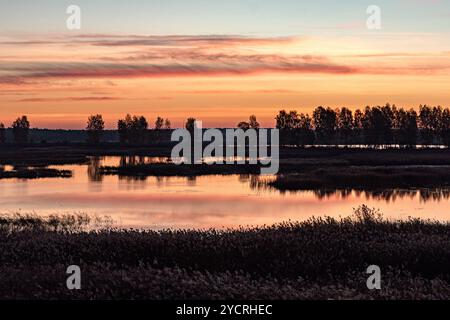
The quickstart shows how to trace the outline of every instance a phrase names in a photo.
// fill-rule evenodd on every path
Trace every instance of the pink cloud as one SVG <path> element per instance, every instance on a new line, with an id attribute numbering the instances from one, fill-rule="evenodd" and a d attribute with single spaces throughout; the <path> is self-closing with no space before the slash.
<path id="1" fill-rule="evenodd" d="M 120 98 L 103 96 L 104 97 L 72 97 L 52 98 L 29 98 L 21 99 L 18 101 L 23 102 L 53 102 L 74 101 L 105 101 L 120 100 Z"/>
<path id="2" fill-rule="evenodd" d="M 274 49 L 268 51 L 260 50 L 270 46 L 288 45 L 300 38 L 288 37 L 280 38 L 212 35 L 208 36 L 144 36 L 112 35 L 78 35 L 67 38 L 58 37 L 48 40 L 31 39 L 27 41 L 9 41 L 2 44 L 20 43 L 24 47 L 50 43 L 69 44 L 74 41 L 80 48 L 80 53 L 87 46 L 103 46 L 111 48 L 107 56 L 89 58 L 84 54 L 80 61 L 70 61 L 70 56 L 59 59 L 57 55 L 54 62 L 29 56 L 28 60 L 24 57 L 19 61 L 0 59 L 0 84 L 18 86 L 26 84 L 64 79 L 105 79 L 142 78 L 247 75 L 270 73 L 327 74 L 333 75 L 360 74 L 414 74 L 447 72 L 450 68 L 445 61 L 421 64 L 410 61 L 398 67 L 395 62 L 380 64 L 350 58 L 374 58 L 411 56 L 426 57 L 426 55 L 411 53 L 386 53 L 363 54 L 346 57 L 346 63 L 338 63 L 323 55 L 274 53 Z M 119 51 L 111 47 L 120 47 Z M 125 52 L 123 48 L 130 49 Z"/>

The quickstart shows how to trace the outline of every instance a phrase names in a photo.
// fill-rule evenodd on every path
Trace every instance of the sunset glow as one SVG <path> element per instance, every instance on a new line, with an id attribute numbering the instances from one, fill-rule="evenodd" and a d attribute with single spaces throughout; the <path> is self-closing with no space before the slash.
<path id="1" fill-rule="evenodd" d="M 193 116 L 204 121 L 205 126 L 228 127 L 255 113 L 263 126 L 273 126 L 276 113 L 282 108 L 309 112 L 318 105 L 357 108 L 389 102 L 406 107 L 417 107 L 422 104 L 450 106 L 450 39 L 448 27 L 442 29 L 442 23 L 448 19 L 449 6 L 442 1 L 384 1 L 383 29 L 376 31 L 366 29 L 366 6 L 354 1 L 348 1 L 348 16 L 343 15 L 344 10 L 331 17 L 332 2 L 323 1 L 325 11 L 287 1 L 283 12 L 272 12 L 269 4 L 252 1 L 231 1 L 221 16 L 229 14 L 227 22 L 222 18 L 212 27 L 209 19 L 200 33 L 201 18 L 194 24 L 191 11 L 176 10 L 172 20 L 161 20 L 179 5 L 180 10 L 187 5 L 175 0 L 159 4 L 157 24 L 153 19 L 152 6 L 135 1 L 128 7 L 105 5 L 101 19 L 93 19 L 91 11 L 100 10 L 100 1 L 95 5 L 79 0 L 84 19 L 81 32 L 65 31 L 65 2 L 57 5 L 44 0 L 41 13 L 44 23 L 34 28 L 27 24 L 25 16 L 34 14 L 27 9 L 33 2 L 23 1 L 21 5 L 6 7 L 6 1 L 1 1 L 1 15 L 7 15 L 0 23 L 0 121 L 8 123 L 20 114 L 28 114 L 33 127 L 64 128 L 83 128 L 87 117 L 93 113 L 102 113 L 108 128 L 114 128 L 118 118 L 127 113 L 143 114 L 151 120 L 159 116 L 170 118 L 174 126 L 180 126 L 187 117 Z M 242 20 L 257 14 L 278 21 L 284 14 L 286 20 L 270 28 L 262 23 L 240 26 Z M 132 14 L 134 21 L 117 18 L 121 10 L 138 12 L 148 10 L 148 19 Z M 214 17 L 218 8 L 197 0 L 197 5 L 204 4 L 201 16 Z M 419 13 L 435 18 L 423 25 L 414 25 Z M 298 9 L 298 18 L 286 13 L 290 7 Z M 233 5 L 240 8 L 239 13 L 232 14 Z M 13 18 L 22 14 L 20 22 Z M 326 20 L 320 13 L 331 18 Z"/>

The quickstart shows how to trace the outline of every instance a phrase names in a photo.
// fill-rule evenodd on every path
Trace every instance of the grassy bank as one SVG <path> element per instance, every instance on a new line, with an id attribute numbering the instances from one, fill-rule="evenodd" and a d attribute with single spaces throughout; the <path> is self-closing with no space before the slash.
<path id="1" fill-rule="evenodd" d="M 389 149 L 385 150 L 363 149 L 340 149 L 331 147 L 329 148 L 280 148 L 280 158 L 285 166 L 296 165 L 300 167 L 324 165 L 346 166 L 353 165 L 359 166 L 402 165 L 450 165 L 450 149 Z M 50 145 L 50 144 L 19 146 L 21 145 L 0 145 L 0 164 L 38 166 L 66 164 L 88 163 L 88 156 L 143 156 L 170 157 L 172 149 L 168 146 L 133 146 L 114 143 L 106 143 L 96 146 L 91 146 L 83 144 L 72 144 L 68 145 L 60 144 Z"/>
<path id="2" fill-rule="evenodd" d="M 170 156 L 171 149 L 166 147 L 136 146 L 129 146 L 116 143 L 104 144 L 93 146 L 84 144 L 60 145 L 31 145 L 27 146 L 13 145 L 0 145 L 0 164 L 6 165 L 37 166 L 61 165 L 68 164 L 89 164 L 89 157 L 96 156 L 162 156 Z"/>
<path id="3" fill-rule="evenodd" d="M 359 166 L 352 166 L 343 168 L 333 167 L 314 169 L 304 172 L 278 175 L 275 180 L 267 182 L 267 185 L 282 191 L 289 190 L 315 190 L 320 189 L 324 190 L 331 189 L 376 190 L 399 188 L 412 188 L 416 189 L 425 188 L 445 188 L 450 186 L 450 166 L 444 166 L 431 167 L 421 166 L 408 166 L 404 167 L 396 166 L 383 166 L 377 167 Z"/>
<path id="4" fill-rule="evenodd" d="M 10 179 L 14 178 L 21 179 L 29 179 L 50 178 L 68 178 L 72 177 L 72 172 L 68 170 L 62 170 L 43 168 L 19 168 L 14 170 L 8 171 L 0 171 L 0 179 Z"/>
<path id="5" fill-rule="evenodd" d="M 330 219 L 315 219 L 299 223 L 291 222 L 269 227 L 222 231 L 212 230 L 204 231 L 186 230 L 154 232 L 150 231 L 105 229 L 90 231 L 77 228 L 76 232 L 71 231 L 70 221 L 80 221 L 75 218 L 65 218 L 66 228 L 58 228 L 55 219 L 37 223 L 25 216 L 19 224 L 16 219 L 4 218 L 0 223 L 0 298 L 68 298 L 111 299 L 115 298 L 138 299 L 222 299 L 226 298 L 263 299 L 390 299 L 394 298 L 435 299 L 450 298 L 450 224 L 416 220 L 397 222 L 384 220 L 373 211 L 364 207 L 357 210 L 353 218 L 338 220 Z M 65 288 L 66 268 L 74 263 L 82 267 L 82 290 L 70 291 Z M 366 286 L 366 268 L 373 264 L 380 265 L 382 272 L 382 291 L 369 291 Z"/>
<path id="6" fill-rule="evenodd" d="M 186 176 L 219 175 L 242 174 L 260 174 L 260 165 L 234 165 L 218 164 L 210 165 L 206 164 L 190 165 L 177 165 L 170 163 L 155 163 L 153 164 L 143 164 L 119 166 L 106 166 L 100 167 L 100 174 L 107 175 L 129 176 L 133 177 L 138 176 Z"/>

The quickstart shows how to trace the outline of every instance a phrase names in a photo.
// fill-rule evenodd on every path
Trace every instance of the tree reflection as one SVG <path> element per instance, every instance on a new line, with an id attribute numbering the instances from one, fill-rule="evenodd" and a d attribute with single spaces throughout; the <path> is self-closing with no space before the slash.
<path id="1" fill-rule="evenodd" d="M 103 180 L 103 176 L 100 172 L 100 167 L 103 159 L 100 157 L 92 157 L 88 165 L 87 173 L 88 175 L 89 181 L 94 182 L 102 182 Z"/>
<path id="2" fill-rule="evenodd" d="M 295 194 L 303 192 L 312 192 L 318 200 L 322 200 L 332 198 L 336 198 L 347 199 L 353 195 L 359 198 L 364 197 L 368 200 L 382 200 L 388 202 L 395 202 L 396 200 L 411 199 L 418 197 L 423 202 L 447 200 L 450 198 L 450 187 L 436 188 L 396 189 L 356 189 L 352 188 L 342 189 L 335 189 L 331 188 L 323 189 L 304 189 L 293 191 L 280 190 L 269 184 L 274 179 L 263 179 L 256 175 L 239 175 L 239 181 L 243 183 L 249 183 L 250 188 L 256 190 L 275 190 L 283 194 Z"/>
<path id="3" fill-rule="evenodd" d="M 167 157 L 158 157 L 140 156 L 132 155 L 130 156 L 121 156 L 120 159 L 120 166 L 132 166 L 149 164 L 160 163 L 165 163 L 169 162 L 170 159 Z"/>

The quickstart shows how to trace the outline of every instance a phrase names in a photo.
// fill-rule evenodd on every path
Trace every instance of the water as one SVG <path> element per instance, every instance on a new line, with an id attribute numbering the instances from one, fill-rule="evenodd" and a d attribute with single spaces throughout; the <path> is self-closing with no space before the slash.
<path id="1" fill-rule="evenodd" d="M 109 216 L 119 225 L 125 227 L 142 227 L 155 229 L 174 228 L 235 228 L 241 226 L 270 225 L 274 223 L 291 220 L 304 220 L 314 216 L 322 216 L 343 217 L 351 214 L 353 208 L 363 204 L 380 209 L 387 218 L 405 219 L 410 216 L 427 219 L 450 220 L 449 203 L 449 190 L 387 190 L 377 193 L 349 191 L 304 191 L 292 193 L 284 193 L 262 186 L 264 179 L 273 179 L 273 177 L 243 176 L 236 175 L 226 176 L 205 176 L 193 178 L 171 177 L 138 179 L 113 176 L 99 176 L 98 165 L 117 165 L 121 162 L 142 162 L 165 161 L 161 158 L 144 158 L 122 159 L 118 157 L 106 157 L 102 159 L 93 159 L 90 165 L 74 165 L 52 166 L 52 168 L 73 170 L 73 177 L 68 179 L 50 178 L 36 180 L 0 179 L 0 213 L 24 212 L 42 215 L 72 213 L 84 213 L 100 216 Z"/>

